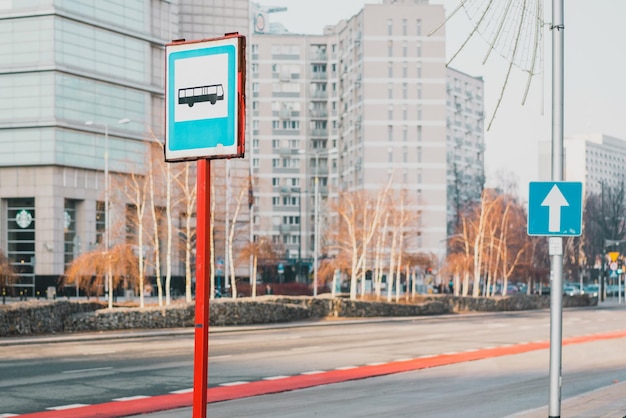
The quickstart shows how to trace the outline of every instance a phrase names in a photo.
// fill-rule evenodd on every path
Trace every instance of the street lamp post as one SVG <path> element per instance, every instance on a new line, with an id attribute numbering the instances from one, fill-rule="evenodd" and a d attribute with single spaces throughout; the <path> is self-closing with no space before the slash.
<path id="1" fill-rule="evenodd" d="M 319 247 L 319 180 L 318 176 L 319 168 L 319 153 L 315 153 L 315 168 L 314 191 L 314 255 L 313 259 L 314 267 L 313 296 L 316 297 L 318 292 L 318 269 Z"/>
<path id="2" fill-rule="evenodd" d="M 301 274 L 301 258 L 302 252 L 301 254 L 302 246 L 302 204 L 301 199 L 302 195 L 302 191 L 301 187 L 292 187 L 291 192 L 293 193 L 298 192 L 298 205 L 299 233 L 298 254 L 298 258 L 296 264 L 296 281 L 299 282 Z"/>
<path id="3" fill-rule="evenodd" d="M 108 123 L 103 123 L 101 124 L 104 128 L 105 139 L 104 162 L 104 183 L 105 195 L 104 197 L 105 224 L 104 243 L 107 254 L 107 261 L 109 256 L 108 252 L 110 248 L 110 220 L 109 197 L 110 192 L 109 177 L 109 157 L 108 153 L 109 147 L 109 134 Z M 112 276 L 110 272 L 110 266 L 108 262 L 107 263 L 106 281 L 109 291 L 109 309 L 112 309 L 112 294 L 113 290 L 112 281 Z M 130 122 L 130 119 L 124 118 L 118 121 L 118 124 L 126 124 Z M 90 126 L 99 125 L 91 120 L 87 120 L 84 124 Z"/>

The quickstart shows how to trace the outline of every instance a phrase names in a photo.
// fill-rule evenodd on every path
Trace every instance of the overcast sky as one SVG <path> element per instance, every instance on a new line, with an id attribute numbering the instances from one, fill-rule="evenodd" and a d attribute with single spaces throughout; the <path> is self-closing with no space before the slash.
<path id="1" fill-rule="evenodd" d="M 564 127 L 565 135 L 599 132 L 626 140 L 626 60 L 623 46 L 626 41 L 626 1 L 602 0 L 566 0 L 564 12 L 565 56 L 564 73 L 565 90 Z M 538 180 L 537 142 L 551 140 L 552 109 L 551 88 L 552 34 L 547 28 L 544 34 L 544 77 L 534 78 L 525 106 L 520 106 L 527 77 L 519 70 L 513 72 L 509 80 L 507 90 L 491 128 L 486 134 L 486 165 L 488 185 L 496 185 L 501 170 L 518 178 L 521 197 L 527 197 L 528 182 Z M 286 6 L 289 11 L 273 14 L 270 20 L 280 22 L 292 32 L 320 34 L 325 25 L 334 24 L 357 13 L 365 3 L 381 3 L 375 0 L 272 0 L 258 0 L 263 5 Z M 506 61 L 497 56 L 490 57 L 485 66 L 481 64 L 488 45 L 476 35 L 453 62 L 452 67 L 474 76 L 482 76 L 485 82 L 485 128 L 492 115 L 501 91 L 507 67 Z M 466 15 L 458 13 L 446 26 L 448 59 L 460 47 L 472 28 Z M 459 5 L 459 0 L 431 0 L 431 4 L 443 4 L 448 15 Z M 552 0 L 544 3 L 545 21 L 550 22 L 552 14 Z M 477 4 L 486 0 L 472 0 Z"/>

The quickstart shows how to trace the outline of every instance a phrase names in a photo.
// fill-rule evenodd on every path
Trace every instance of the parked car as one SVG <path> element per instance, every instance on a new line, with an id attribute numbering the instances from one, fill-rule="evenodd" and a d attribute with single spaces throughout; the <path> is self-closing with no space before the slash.
<path id="1" fill-rule="evenodd" d="M 585 286 L 584 291 L 584 293 L 588 294 L 593 297 L 598 297 L 599 293 L 599 285 L 597 284 L 593 284 Z"/>
<path id="2" fill-rule="evenodd" d="M 579 287 L 570 285 L 565 285 L 563 289 L 563 294 L 569 296 L 580 295 L 581 293 L 581 289 L 580 291 Z"/>

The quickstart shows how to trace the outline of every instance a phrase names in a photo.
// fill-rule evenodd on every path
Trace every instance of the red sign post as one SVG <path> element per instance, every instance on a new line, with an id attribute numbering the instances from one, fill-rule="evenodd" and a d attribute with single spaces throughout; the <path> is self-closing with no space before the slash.
<path id="1" fill-rule="evenodd" d="M 172 162 L 197 160 L 196 262 L 194 362 L 193 418 L 206 418 L 207 410 L 209 321 L 211 247 L 210 242 L 210 193 L 211 189 L 210 160 L 220 158 L 243 158 L 245 138 L 245 37 L 235 33 L 219 38 L 188 42 L 176 41 L 166 45 L 166 94 L 165 161 Z"/>

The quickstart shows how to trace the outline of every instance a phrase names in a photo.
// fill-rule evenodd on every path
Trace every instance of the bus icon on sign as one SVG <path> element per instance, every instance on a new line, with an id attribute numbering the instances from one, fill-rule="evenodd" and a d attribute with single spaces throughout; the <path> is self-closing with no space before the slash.
<path id="1" fill-rule="evenodd" d="M 190 107 L 199 102 L 209 102 L 213 105 L 220 100 L 224 100 L 224 90 L 222 84 L 216 84 L 212 85 L 178 89 L 178 104 L 186 104 Z"/>

